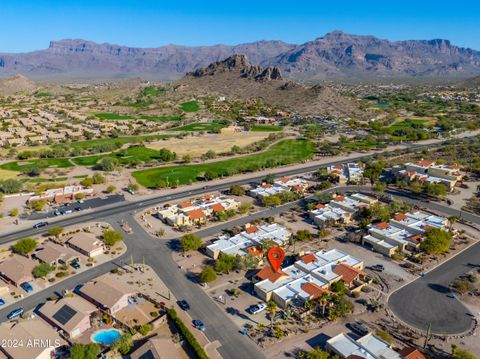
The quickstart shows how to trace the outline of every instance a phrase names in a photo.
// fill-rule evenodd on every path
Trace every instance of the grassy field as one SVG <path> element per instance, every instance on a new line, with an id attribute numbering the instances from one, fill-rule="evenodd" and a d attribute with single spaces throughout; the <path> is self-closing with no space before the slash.
<path id="1" fill-rule="evenodd" d="M 66 158 L 49 158 L 47 159 L 37 159 L 21 161 L 16 161 L 10 162 L 0 165 L 0 169 L 12 171 L 27 171 L 34 167 L 45 168 L 66 168 L 73 167 L 73 164 Z"/>
<path id="2" fill-rule="evenodd" d="M 144 120 L 153 121 L 178 121 L 182 119 L 182 116 L 177 115 L 169 116 L 153 116 L 145 115 L 141 115 L 137 118 Z"/>
<path id="3" fill-rule="evenodd" d="M 206 132 L 210 131 L 214 131 L 214 132 L 222 129 L 222 128 L 226 126 L 222 124 L 217 122 L 208 122 L 203 123 L 194 123 L 179 127 L 176 127 L 169 130 L 172 131 L 188 131 L 193 132 L 206 131 Z"/>
<path id="4" fill-rule="evenodd" d="M 282 126 L 270 125 L 255 125 L 250 128 L 250 131 L 259 132 L 276 132 L 284 130 Z"/>
<path id="5" fill-rule="evenodd" d="M 148 96 L 158 96 L 166 94 L 164 89 L 152 86 L 147 86 L 149 87 L 145 87 L 142 91 L 142 94 Z"/>
<path id="6" fill-rule="evenodd" d="M 94 116 L 100 119 L 107 120 L 129 120 L 134 118 L 134 116 L 125 115 L 121 115 L 116 113 L 98 113 Z"/>
<path id="7" fill-rule="evenodd" d="M 16 178 L 19 174 L 18 172 L 2 169 L 0 167 L 0 180 L 2 180 Z"/>
<path id="8" fill-rule="evenodd" d="M 200 107 L 198 103 L 199 102 L 193 101 L 187 101 L 189 102 L 185 102 L 180 105 L 181 109 L 185 112 L 194 112 L 198 111 Z"/>
<path id="9" fill-rule="evenodd" d="M 76 164 L 82 166 L 92 166 L 96 164 L 99 160 L 105 157 L 110 157 L 115 158 L 119 160 L 120 164 L 125 165 L 135 162 L 141 161 L 146 162 L 156 159 L 160 158 L 158 151 L 148 148 L 140 146 L 134 146 L 117 152 L 108 154 L 78 157 L 71 160 Z"/>
<path id="10" fill-rule="evenodd" d="M 315 147 L 312 142 L 305 140 L 285 140 L 271 146 L 267 151 L 257 154 L 233 158 L 228 160 L 196 165 L 191 165 L 171 166 L 137 171 L 132 173 L 133 177 L 142 185 L 146 187 L 162 187 L 170 185 L 183 184 L 188 184 L 203 179 L 206 173 L 211 177 L 228 176 L 240 173 L 259 171 L 263 168 L 271 168 L 284 165 L 301 162 L 309 159 L 314 155 Z"/>

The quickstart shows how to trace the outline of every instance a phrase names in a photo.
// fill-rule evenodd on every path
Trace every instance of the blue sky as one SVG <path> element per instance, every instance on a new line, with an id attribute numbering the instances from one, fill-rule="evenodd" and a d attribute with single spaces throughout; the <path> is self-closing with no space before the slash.
<path id="1" fill-rule="evenodd" d="M 0 52 L 21 52 L 47 48 L 50 40 L 69 38 L 81 38 L 94 41 L 141 47 L 155 47 L 171 43 L 185 45 L 233 44 L 252 41 L 277 39 L 292 43 L 300 43 L 314 39 L 336 29 L 355 34 L 369 34 L 392 40 L 445 38 L 460 46 L 469 47 L 480 50 L 480 1 L 405 0 L 401 1 L 324 0 L 298 1 L 245 1 L 133 0 L 82 0 L 0 0 Z"/>

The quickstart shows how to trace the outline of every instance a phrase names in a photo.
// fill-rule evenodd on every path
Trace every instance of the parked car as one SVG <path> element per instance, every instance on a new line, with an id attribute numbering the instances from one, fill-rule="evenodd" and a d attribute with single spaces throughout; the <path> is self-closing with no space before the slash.
<path id="1" fill-rule="evenodd" d="M 81 265 L 80 267 L 80 263 L 77 262 L 79 261 L 74 261 L 70 263 L 70 266 L 75 269 L 77 270 L 80 269 Z"/>
<path id="2" fill-rule="evenodd" d="M 10 312 L 7 316 L 8 319 L 10 320 L 18 317 L 24 314 L 24 310 L 23 308 L 19 308 Z"/>
<path id="3" fill-rule="evenodd" d="M 383 272 L 385 268 L 384 269 L 384 265 L 380 264 L 376 264 L 374 265 L 369 267 L 369 269 L 376 271 Z"/>
<path id="4" fill-rule="evenodd" d="M 20 286 L 20 287 L 26 291 L 28 293 L 32 292 L 33 291 L 33 287 L 27 282 L 22 283 Z"/>
<path id="5" fill-rule="evenodd" d="M 48 222 L 40 222 L 36 224 L 32 227 L 35 229 L 37 229 L 48 225 Z"/>
<path id="6" fill-rule="evenodd" d="M 369 331 L 366 327 L 361 324 L 357 323 L 349 323 L 347 326 L 353 331 L 358 334 L 362 336 L 368 335 Z"/>
<path id="7" fill-rule="evenodd" d="M 264 303 L 260 303 L 260 304 L 253 305 L 248 308 L 247 311 L 253 315 L 255 315 L 261 312 L 266 309 L 266 305 Z"/>
<path id="8" fill-rule="evenodd" d="M 188 311 L 190 308 L 190 307 L 187 301 L 185 300 L 180 300 L 179 302 L 178 300 L 178 304 L 184 311 Z"/>
<path id="9" fill-rule="evenodd" d="M 76 201 L 80 204 L 83 204 L 84 202 L 84 200 L 83 199 Z"/>
<path id="10" fill-rule="evenodd" d="M 77 211 L 81 211 L 81 208 L 79 207 L 77 207 L 73 210 Z"/>
<path id="11" fill-rule="evenodd" d="M 58 211 L 60 210 L 55 210 L 54 213 L 55 216 L 59 216 L 62 215 L 62 212 Z"/>
<path id="12" fill-rule="evenodd" d="M 195 319 L 197 320 L 193 320 L 193 325 L 198 329 L 203 332 L 206 328 L 204 324 L 201 320 Z"/>
<path id="13" fill-rule="evenodd" d="M 66 210 L 65 209 L 64 214 L 71 214 L 73 211 L 69 209 L 70 210 Z"/>
<path id="14" fill-rule="evenodd" d="M 4 305 L 5 303 L 5 302 L 1 297 L 0 299 L 0 306 Z"/>

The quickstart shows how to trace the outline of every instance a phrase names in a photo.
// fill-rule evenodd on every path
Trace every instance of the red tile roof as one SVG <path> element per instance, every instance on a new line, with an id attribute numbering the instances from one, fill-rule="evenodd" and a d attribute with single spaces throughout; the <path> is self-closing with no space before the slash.
<path id="1" fill-rule="evenodd" d="M 407 217 L 405 214 L 401 213 L 396 213 L 398 214 L 395 214 L 393 218 L 398 221 L 402 221 L 408 218 Z"/>
<path id="2" fill-rule="evenodd" d="M 318 285 L 315 283 L 311 282 L 307 282 L 301 286 L 301 289 L 308 293 L 311 297 L 311 299 L 316 299 L 320 297 L 322 293 L 326 291 L 326 290 L 322 288 Z"/>
<path id="3" fill-rule="evenodd" d="M 250 234 L 254 233 L 258 231 L 258 228 L 255 226 L 250 226 L 246 228 L 246 232 L 249 234 Z"/>
<path id="4" fill-rule="evenodd" d="M 354 280 L 360 275 L 366 274 L 362 271 L 352 267 L 346 264 L 338 264 L 333 270 L 333 272 L 342 277 L 342 280 L 346 283 L 350 283 Z"/>
<path id="5" fill-rule="evenodd" d="M 278 272 L 275 272 L 271 266 L 270 265 L 266 265 L 255 275 L 262 280 L 266 280 L 267 279 L 271 281 L 271 282 L 275 282 L 277 280 L 281 277 L 286 275 L 288 275 L 281 270 L 280 268 Z"/>
<path id="6" fill-rule="evenodd" d="M 320 204 L 317 204 L 315 208 L 319 209 L 327 207 L 323 204 L 319 203 Z"/>
<path id="7" fill-rule="evenodd" d="M 399 353 L 403 359 L 426 359 L 426 357 L 417 349 L 409 347 L 404 347 Z"/>
<path id="8" fill-rule="evenodd" d="M 338 201 L 342 201 L 346 198 L 343 196 L 337 196 L 332 200 Z"/>
<path id="9" fill-rule="evenodd" d="M 179 203 L 178 206 L 181 208 L 187 208 L 192 206 L 192 203 L 190 202 L 181 202 L 183 203 Z"/>
<path id="10" fill-rule="evenodd" d="M 383 222 L 376 224 L 376 227 L 379 229 L 384 230 L 388 228 L 389 228 L 389 223 Z"/>
<path id="11" fill-rule="evenodd" d="M 206 217 L 205 213 L 200 209 L 196 209 L 186 212 L 187 216 L 189 216 L 192 220 L 204 218 Z"/>
<path id="12" fill-rule="evenodd" d="M 273 187 L 272 186 L 272 185 L 267 183 L 265 183 L 261 186 L 266 189 Z"/>
<path id="13" fill-rule="evenodd" d="M 217 213 L 218 212 L 222 212 L 226 209 L 219 203 L 214 203 L 211 207 L 213 211 L 213 212 Z"/>
<path id="14" fill-rule="evenodd" d="M 290 181 L 290 179 L 286 177 L 281 177 L 283 178 L 280 178 L 276 181 L 279 181 L 285 183 Z"/>
<path id="15" fill-rule="evenodd" d="M 409 237 L 409 239 L 413 241 L 418 242 L 418 243 L 421 242 L 421 241 L 424 236 L 421 234 L 416 234 Z"/>
<path id="16" fill-rule="evenodd" d="M 310 253 L 304 255 L 299 259 L 301 260 L 306 264 L 311 263 L 316 261 L 316 258 L 314 254 Z"/>
<path id="17" fill-rule="evenodd" d="M 428 167 L 432 165 L 433 163 L 434 162 L 423 160 L 420 161 L 419 162 L 418 160 L 417 165 L 425 167 Z"/>
<path id="18" fill-rule="evenodd" d="M 258 245 L 252 245 L 254 246 L 247 247 L 246 250 L 249 253 L 253 256 L 255 257 L 263 255 L 263 251 L 261 247 Z"/>

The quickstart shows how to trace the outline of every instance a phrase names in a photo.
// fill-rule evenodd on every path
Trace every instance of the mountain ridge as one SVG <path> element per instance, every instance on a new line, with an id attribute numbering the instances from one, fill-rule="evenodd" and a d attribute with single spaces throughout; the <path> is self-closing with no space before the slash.
<path id="1" fill-rule="evenodd" d="M 265 67 L 277 67 L 289 78 L 300 80 L 321 80 L 415 78 L 421 79 L 438 78 L 452 79 L 473 77 L 480 74 L 480 51 L 456 46 L 446 39 L 389 41 L 370 35 L 353 35 L 338 31 L 334 31 L 302 44 L 291 44 L 277 40 L 264 40 L 234 45 L 187 46 L 171 44 L 153 48 L 130 47 L 106 43 L 101 44 L 81 39 L 68 39 L 51 41 L 47 49 L 18 54 L 0 53 L 0 76 L 15 73 L 20 73 L 31 78 L 46 77 L 90 76 L 121 77 L 132 77 L 141 76 L 148 79 L 165 80 L 177 79 L 187 73 L 224 59 L 234 54 L 245 54 L 253 64 Z"/>

